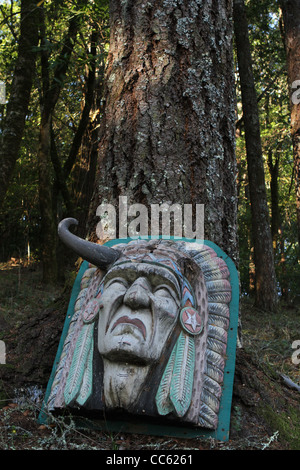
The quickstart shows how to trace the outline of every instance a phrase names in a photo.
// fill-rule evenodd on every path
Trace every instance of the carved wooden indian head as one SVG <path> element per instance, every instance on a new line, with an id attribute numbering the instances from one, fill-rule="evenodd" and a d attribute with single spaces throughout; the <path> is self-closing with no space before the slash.
<path id="1" fill-rule="evenodd" d="M 208 245 L 191 242 L 164 240 L 136 240 L 121 244 L 117 244 L 105 254 L 97 252 L 92 260 L 90 253 L 95 252 L 94 243 L 84 248 L 84 257 L 90 262 L 82 278 L 73 313 L 64 342 L 47 402 L 48 411 L 70 408 L 99 412 L 154 417 L 172 422 L 186 423 L 210 429 L 217 428 L 225 364 L 232 289 L 229 270 L 225 261 Z M 65 243 L 68 236 L 69 220 L 61 229 Z M 80 254 L 75 236 L 71 234 L 72 248 Z"/>

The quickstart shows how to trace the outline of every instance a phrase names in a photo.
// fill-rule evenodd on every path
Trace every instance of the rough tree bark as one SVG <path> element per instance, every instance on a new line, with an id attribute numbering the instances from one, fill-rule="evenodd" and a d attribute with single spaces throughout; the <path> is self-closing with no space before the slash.
<path id="1" fill-rule="evenodd" d="M 106 74 L 106 109 L 100 144 L 100 152 L 95 194 L 91 206 L 89 227 L 92 232 L 99 219 L 95 217 L 97 206 L 102 202 L 113 203 L 117 209 L 119 196 L 128 196 L 128 204 L 141 203 L 147 205 L 164 203 L 205 204 L 205 237 L 216 243 L 237 261 L 236 215 L 237 211 L 234 111 L 234 89 L 232 47 L 232 2 L 225 0 L 204 2 L 197 0 L 182 1 L 174 0 L 145 1 L 140 0 L 110 1 L 110 46 Z"/>
<path id="2" fill-rule="evenodd" d="M 37 2 L 32 0 L 21 0 L 21 16 L 18 55 L 11 88 L 11 92 L 8 104 L 0 149 L 0 207 L 2 206 L 18 157 L 24 129 L 26 116 L 28 108 L 35 68 L 36 52 L 34 49 L 38 43 L 38 11 Z"/>
<path id="3" fill-rule="evenodd" d="M 278 302 L 278 296 L 277 292 L 273 250 L 266 191 L 261 139 L 259 116 L 252 66 L 252 61 L 245 4 L 243 0 L 234 0 L 234 27 L 237 50 L 238 64 L 241 88 L 247 159 L 249 186 L 251 207 L 252 227 L 254 249 L 255 271 L 255 303 L 258 308 L 268 311 L 276 311 Z"/>
<path id="4" fill-rule="evenodd" d="M 299 250 L 300 248 L 300 97 L 299 99 L 300 92 L 299 88 L 300 84 L 300 4 L 299 0 L 281 0 L 280 3 L 284 26 L 284 36 L 287 59 L 288 82 L 290 94 L 291 122 L 291 135 L 293 147 L 294 163 L 294 175 L 296 195 L 296 206 L 297 218 L 298 236 Z"/>

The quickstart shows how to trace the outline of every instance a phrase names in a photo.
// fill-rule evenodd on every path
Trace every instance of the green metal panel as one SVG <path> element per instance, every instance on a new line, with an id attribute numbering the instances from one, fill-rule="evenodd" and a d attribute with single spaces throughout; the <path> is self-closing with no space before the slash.
<path id="1" fill-rule="evenodd" d="M 216 245 L 212 242 L 204 240 L 182 238 L 181 241 L 203 244 L 212 248 L 220 258 L 222 258 L 226 263 L 230 273 L 230 281 L 232 289 L 232 296 L 230 304 L 230 320 L 228 334 L 226 356 L 227 358 L 224 372 L 223 391 L 220 406 L 218 424 L 217 429 L 212 431 L 207 429 L 183 426 L 177 426 L 147 423 L 141 420 L 135 419 L 132 422 L 116 420 L 94 420 L 88 424 L 86 420 L 78 418 L 74 419 L 78 426 L 90 427 L 101 430 L 106 431 L 128 432 L 161 436 L 189 438 L 214 438 L 220 441 L 226 441 L 229 439 L 232 396 L 235 367 L 239 306 L 239 279 L 237 270 L 232 260 Z M 48 423 L 48 415 L 45 409 L 45 404 L 49 397 L 56 370 L 74 310 L 75 301 L 80 290 L 80 285 L 82 277 L 89 264 L 85 260 L 82 264 L 77 276 L 73 287 L 65 322 L 57 353 L 45 395 L 44 402 L 39 418 L 40 423 Z M 104 245 L 112 247 L 116 244 L 123 243 L 127 243 L 133 239 L 118 239 L 109 241 Z M 151 237 L 143 237 L 143 239 L 150 239 Z"/>

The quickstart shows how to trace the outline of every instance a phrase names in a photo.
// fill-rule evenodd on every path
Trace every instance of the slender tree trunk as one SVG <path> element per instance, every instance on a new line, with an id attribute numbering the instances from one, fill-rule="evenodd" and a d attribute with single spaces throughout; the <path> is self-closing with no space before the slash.
<path id="1" fill-rule="evenodd" d="M 239 73 L 241 85 L 243 111 L 247 157 L 252 223 L 255 263 L 256 287 L 255 291 L 256 295 L 256 306 L 262 310 L 271 311 L 276 310 L 278 300 L 271 233 L 265 184 L 265 180 L 260 131 L 259 115 L 252 68 L 252 62 L 245 5 L 243 0 L 234 0 L 234 17 L 235 35 L 237 50 Z"/>
<path id="2" fill-rule="evenodd" d="M 41 256 L 43 264 L 43 281 L 46 283 L 51 283 L 57 281 L 57 255 L 56 251 L 57 243 L 57 238 L 56 234 L 57 230 L 53 212 L 52 199 L 51 172 L 51 160 L 49 160 L 51 145 L 51 116 L 44 116 L 41 123 L 40 131 L 38 155 L 39 159 L 39 196 L 41 219 L 41 235 L 42 239 L 41 248 L 42 249 Z"/>
<path id="3" fill-rule="evenodd" d="M 66 75 L 81 21 L 79 16 L 73 16 L 70 20 L 63 44 L 51 84 L 50 82 L 49 73 L 48 53 L 45 47 L 41 52 L 41 57 L 43 84 L 43 91 L 41 101 L 41 119 L 39 143 L 38 155 L 39 175 L 39 194 L 41 218 L 41 239 L 43 271 L 43 281 L 47 283 L 55 283 L 58 277 L 57 260 L 57 224 L 55 212 L 53 208 L 52 193 L 52 172 L 51 149 L 52 116 L 61 91 L 62 85 Z M 42 40 L 46 40 L 45 31 L 45 22 L 44 13 L 42 10 L 40 18 Z M 52 159 L 55 155 L 55 149 L 52 149 Z M 83 7 L 88 1 L 84 0 L 81 3 Z M 55 164 L 59 165 L 57 159 Z"/>
<path id="4" fill-rule="evenodd" d="M 269 145 L 267 153 L 267 160 L 269 171 L 270 178 L 271 206 L 271 230 L 273 245 L 274 253 L 274 257 L 276 257 L 276 253 L 278 248 L 279 230 L 281 222 L 281 217 L 279 203 L 279 179 L 280 157 L 280 153 L 278 147 L 274 149 Z M 270 124 L 269 113 L 269 103 L 271 97 L 267 96 L 265 102 L 266 124 L 267 128 Z"/>
<path id="5" fill-rule="evenodd" d="M 299 254 L 300 257 L 300 95 L 300 21 L 300 4 L 299 0 L 281 0 L 280 4 L 282 12 L 284 27 L 284 36 L 287 58 L 288 80 L 290 95 L 291 119 L 291 136 L 293 145 L 294 163 L 294 172 L 296 196 L 296 207 L 298 232 Z"/>
<path id="6" fill-rule="evenodd" d="M 194 0 L 188 2 L 162 1 L 151 2 L 129 1 L 110 1 L 110 45 L 106 75 L 106 112 L 102 129 L 98 170 L 89 226 L 92 231 L 99 220 L 96 216 L 96 208 L 103 201 L 119 206 L 119 196 L 127 196 L 128 204 L 141 203 L 145 205 L 169 203 L 205 205 L 205 237 L 216 243 L 237 261 L 236 217 L 237 213 L 235 143 L 235 112 L 232 43 L 231 2 L 224 0 L 217 2 L 201 2 Z"/>
<path id="7" fill-rule="evenodd" d="M 278 179 L 279 175 L 279 154 L 275 155 L 275 160 L 274 162 L 272 149 L 270 148 L 268 151 L 268 163 L 269 171 L 271 179 L 270 185 L 271 193 L 271 229 L 273 244 L 274 252 L 276 252 L 279 233 L 280 223 L 279 195 L 279 183 Z"/>
<path id="8" fill-rule="evenodd" d="M 286 257 L 286 253 L 285 240 L 284 233 L 281 226 L 279 230 L 279 231 L 280 255 L 281 280 L 280 284 L 282 297 L 287 301 L 291 300 L 290 299 L 290 291 L 289 287 L 290 281 L 289 277 L 287 274 Z"/>
<path id="9" fill-rule="evenodd" d="M 21 0 L 21 15 L 18 57 L 12 83 L 10 98 L 7 106 L 7 110 L 0 148 L 0 207 L 2 206 L 18 157 L 28 108 L 35 69 L 36 53 L 34 49 L 38 43 L 38 11 L 37 2 L 32 0 Z"/>
<path id="10" fill-rule="evenodd" d="M 251 228 L 251 221 L 249 221 L 247 225 L 248 231 L 247 235 L 247 239 L 248 243 L 247 242 L 249 261 L 248 270 L 249 278 L 248 291 L 251 297 L 254 297 L 256 288 L 255 281 L 255 268 L 254 253 L 253 238 L 253 234 Z M 247 207 L 251 207 L 250 196 L 249 185 L 248 174 L 247 172 L 245 183 L 245 201 Z"/>

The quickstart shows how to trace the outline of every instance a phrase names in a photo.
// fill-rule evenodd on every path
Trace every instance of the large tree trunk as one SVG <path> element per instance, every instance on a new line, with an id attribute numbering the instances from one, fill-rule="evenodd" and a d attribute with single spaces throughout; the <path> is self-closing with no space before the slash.
<path id="1" fill-rule="evenodd" d="M 3 203 L 18 157 L 24 129 L 26 114 L 27 114 L 33 79 L 35 68 L 36 52 L 34 49 L 38 43 L 38 13 L 37 2 L 32 0 L 21 0 L 21 14 L 19 44 L 17 61 L 12 82 L 10 98 L 7 106 L 7 110 L 0 149 L 0 208 Z"/>
<path id="2" fill-rule="evenodd" d="M 299 0 L 281 0 L 280 3 L 283 17 L 284 27 L 284 35 L 287 58 L 288 80 L 290 95 L 291 119 L 291 136 L 293 145 L 294 163 L 294 172 L 296 196 L 297 225 L 298 229 L 299 257 L 300 255 L 300 97 L 299 99 L 300 91 L 299 89 L 300 85 L 300 4 Z"/>
<path id="3" fill-rule="evenodd" d="M 201 2 L 194 0 L 187 2 L 144 2 L 140 0 L 117 1 L 110 1 L 110 47 L 106 75 L 106 110 L 100 143 L 100 156 L 94 199 L 91 210 L 90 230 L 94 229 L 97 222 L 96 209 L 101 202 L 110 202 L 118 208 L 119 196 L 128 196 L 128 203 L 158 204 L 162 203 L 199 204 L 205 204 L 205 236 L 225 250 L 233 259 L 237 260 L 236 213 L 237 215 L 235 143 L 235 118 L 232 43 L 231 2 L 224 0 L 217 2 Z"/>
<path id="4" fill-rule="evenodd" d="M 262 310 L 273 311 L 277 309 L 278 297 L 276 287 L 276 281 L 273 250 L 265 183 L 265 179 L 260 130 L 259 114 L 253 74 L 252 69 L 252 61 L 248 31 L 248 25 L 245 5 L 243 0 L 234 0 L 234 21 L 239 73 L 241 85 L 242 101 L 247 158 L 252 224 L 255 264 L 255 282 L 256 306 Z"/>

